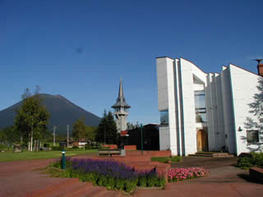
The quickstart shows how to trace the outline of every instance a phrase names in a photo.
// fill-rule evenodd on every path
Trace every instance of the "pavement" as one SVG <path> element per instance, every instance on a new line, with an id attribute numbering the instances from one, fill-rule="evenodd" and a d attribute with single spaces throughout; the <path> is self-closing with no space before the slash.
<path id="1" fill-rule="evenodd" d="M 204 158 L 186 157 L 182 162 L 177 163 L 175 167 L 203 167 L 209 170 L 209 176 L 175 183 L 167 183 L 165 190 L 157 189 L 137 189 L 132 196 L 145 197 L 149 196 L 154 197 L 161 196 L 170 197 L 168 196 L 185 197 L 223 197 L 237 197 L 259 197 L 263 196 L 263 184 L 252 182 L 248 177 L 248 171 L 233 167 L 236 162 L 236 158 Z M 47 159 L 43 160 L 18 161 L 12 162 L 0 162 L 0 197 L 33 196 L 49 197 L 62 196 L 94 196 L 98 197 L 103 196 L 111 197 L 126 196 L 128 195 L 118 191 L 114 191 L 108 190 L 104 187 L 94 186 L 90 183 L 85 183 L 81 182 L 77 179 L 63 178 L 54 178 L 42 173 L 42 168 L 46 167 L 49 163 L 54 161 L 54 159 Z"/>

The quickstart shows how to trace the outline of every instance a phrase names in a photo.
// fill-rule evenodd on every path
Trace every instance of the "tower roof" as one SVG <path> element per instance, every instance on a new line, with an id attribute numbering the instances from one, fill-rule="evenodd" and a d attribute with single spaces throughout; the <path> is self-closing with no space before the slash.
<path id="1" fill-rule="evenodd" d="M 116 103 L 111 107 L 114 108 L 122 108 L 120 107 L 126 108 L 130 108 L 130 106 L 126 103 L 123 91 L 122 82 L 122 80 L 120 80 L 119 89 L 118 98 L 116 99 Z"/>

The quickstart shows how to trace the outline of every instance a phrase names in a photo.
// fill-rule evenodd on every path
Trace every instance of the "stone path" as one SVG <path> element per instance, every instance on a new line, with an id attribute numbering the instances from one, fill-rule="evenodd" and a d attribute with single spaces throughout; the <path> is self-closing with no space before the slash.
<path id="1" fill-rule="evenodd" d="M 149 196 L 153 197 L 157 196 L 198 197 L 212 196 L 213 197 L 222 196 L 226 197 L 230 196 L 233 197 L 237 196 L 246 197 L 254 196 L 252 197 L 263 196 L 263 184 L 259 184 L 247 181 L 240 177 L 247 177 L 248 172 L 234 167 L 235 158 L 228 158 L 224 159 L 220 158 L 194 158 L 188 157 L 182 162 L 177 164 L 177 167 L 186 167 L 201 166 L 207 168 L 209 171 L 209 176 L 197 179 L 175 183 L 168 183 L 165 190 L 153 189 L 138 189 L 133 196 L 141 196 L 145 197 Z M 110 191 L 102 187 L 94 186 L 90 183 L 84 183 L 80 182 L 76 179 L 58 178 L 52 178 L 47 175 L 41 173 L 39 169 L 44 167 L 54 160 L 50 159 L 51 160 L 37 160 L 27 161 L 5 162 L 0 163 L 0 197 L 13 196 L 46 196 L 50 197 L 55 196 L 94 196 L 98 197 L 103 196 L 128 196 L 118 191 Z"/>

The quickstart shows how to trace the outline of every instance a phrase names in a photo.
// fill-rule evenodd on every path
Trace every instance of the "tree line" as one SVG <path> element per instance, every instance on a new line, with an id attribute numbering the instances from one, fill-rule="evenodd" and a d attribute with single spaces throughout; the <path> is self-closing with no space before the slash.
<path id="1" fill-rule="evenodd" d="M 37 150 L 41 147 L 41 143 L 49 141 L 50 143 L 52 140 L 52 133 L 48 130 L 48 126 L 50 115 L 48 111 L 42 103 L 41 97 L 37 91 L 33 95 L 27 88 L 22 97 L 22 104 L 16 112 L 15 120 L 13 126 L 0 130 L 0 145 L 6 145 L 10 147 L 15 144 L 19 144 L 25 146 L 30 151 Z M 75 141 L 86 141 L 90 143 L 95 141 L 97 142 L 109 144 L 116 143 L 118 142 L 118 136 L 116 126 L 113 115 L 110 111 L 108 112 L 104 111 L 104 113 L 100 123 L 98 127 L 93 127 L 85 125 L 85 119 L 81 118 L 76 121 L 73 125 L 72 132 L 72 136 Z"/>

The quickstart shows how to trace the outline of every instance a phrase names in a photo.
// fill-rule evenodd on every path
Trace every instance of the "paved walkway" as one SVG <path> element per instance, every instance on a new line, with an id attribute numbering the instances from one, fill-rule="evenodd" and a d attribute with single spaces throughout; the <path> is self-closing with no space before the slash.
<path id="1" fill-rule="evenodd" d="M 247 171 L 236 168 L 233 165 L 236 159 L 234 158 L 190 158 L 185 158 L 183 162 L 177 164 L 177 167 L 188 167 L 201 166 L 207 168 L 209 171 L 209 176 L 201 178 L 175 183 L 168 183 L 165 190 L 153 189 L 138 189 L 133 196 L 150 196 L 152 197 L 157 196 L 198 197 L 212 196 L 213 197 L 229 196 L 233 197 L 237 196 L 246 197 L 254 196 L 252 197 L 263 196 L 263 184 L 260 184 L 249 182 L 245 179 L 248 175 Z M 79 182 L 77 179 L 57 178 L 52 178 L 47 175 L 41 173 L 40 169 L 48 165 L 48 164 L 54 160 L 34 160 L 30 161 L 2 162 L 0 164 L 0 197 L 13 196 L 90 196 L 94 196 L 98 197 L 103 196 L 128 196 L 118 191 L 108 191 L 103 187 L 93 186 L 92 184 Z"/>

